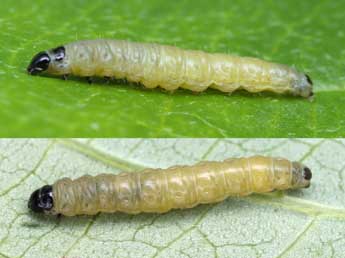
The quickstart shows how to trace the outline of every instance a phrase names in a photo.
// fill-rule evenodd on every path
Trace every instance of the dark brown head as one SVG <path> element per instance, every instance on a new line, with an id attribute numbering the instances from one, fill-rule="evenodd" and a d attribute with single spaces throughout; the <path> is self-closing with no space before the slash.
<path id="1" fill-rule="evenodd" d="M 28 208 L 34 212 L 37 213 L 42 213 L 49 212 L 54 206 L 52 186 L 50 185 L 46 185 L 41 188 L 38 189 L 32 193 L 28 202 Z"/>
<path id="2" fill-rule="evenodd" d="M 27 72 L 32 75 L 35 75 L 43 72 L 48 70 L 50 66 L 57 64 L 55 63 L 60 63 L 64 60 L 65 56 L 65 49 L 63 46 L 59 46 L 61 47 L 58 47 L 48 51 L 44 51 L 40 52 L 33 57 L 28 67 L 27 68 Z"/>
<path id="3" fill-rule="evenodd" d="M 39 53 L 35 55 L 27 68 L 27 72 L 32 75 L 35 75 L 42 72 L 47 70 L 49 66 L 49 64 L 51 60 L 49 56 L 46 52 L 39 52 Z"/>

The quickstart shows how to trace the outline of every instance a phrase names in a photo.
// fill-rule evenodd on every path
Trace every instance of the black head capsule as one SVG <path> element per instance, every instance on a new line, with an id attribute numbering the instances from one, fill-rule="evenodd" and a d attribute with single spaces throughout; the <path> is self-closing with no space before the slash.
<path id="1" fill-rule="evenodd" d="M 65 47 L 61 46 L 58 47 L 47 51 L 40 52 L 34 56 L 29 65 L 27 68 L 27 72 L 32 75 L 36 75 L 37 74 L 53 68 L 54 70 L 54 66 L 61 65 L 61 64 L 65 57 Z"/>
<path id="2" fill-rule="evenodd" d="M 39 213 L 43 213 L 49 211 L 53 208 L 54 204 L 53 197 L 53 190 L 51 185 L 46 185 L 41 188 L 38 189 L 32 193 L 28 202 L 28 208 L 34 212 Z"/>
<path id="3" fill-rule="evenodd" d="M 34 75 L 42 72 L 48 69 L 49 65 L 49 64 L 51 60 L 49 56 L 46 52 L 41 52 L 35 55 L 27 68 L 27 72 L 32 75 Z"/>

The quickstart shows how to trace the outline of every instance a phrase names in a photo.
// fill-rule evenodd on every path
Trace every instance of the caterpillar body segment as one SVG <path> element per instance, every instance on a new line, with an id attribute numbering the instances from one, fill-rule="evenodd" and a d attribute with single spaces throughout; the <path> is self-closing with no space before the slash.
<path id="1" fill-rule="evenodd" d="M 261 193 L 273 191 L 307 187 L 310 185 L 311 173 L 310 169 L 299 163 L 280 158 L 275 158 L 259 156 L 254 156 L 247 158 L 239 158 L 229 159 L 222 162 L 209 161 L 190 166 L 176 166 L 165 169 L 147 169 L 139 173 L 103 174 L 94 177 L 87 175 L 74 180 L 67 178 L 60 179 L 51 186 L 47 185 L 35 191 L 31 196 L 29 202 L 29 208 L 34 211 L 71 216 L 84 214 L 91 215 L 101 212 L 114 212 L 119 211 L 132 214 L 143 212 L 153 212 L 162 213 L 174 209 L 191 208 L 202 203 L 212 203 L 221 201 L 230 196 L 244 196 L 253 193 Z"/>
<path id="2" fill-rule="evenodd" d="M 124 78 L 132 82 L 139 82 L 148 88 L 154 88 L 159 86 L 167 90 L 171 91 L 180 87 L 197 92 L 203 91 L 209 87 L 225 92 L 232 92 L 238 89 L 244 89 L 250 92 L 270 91 L 280 94 L 290 94 L 305 97 L 312 97 L 312 83 L 308 75 L 298 72 L 294 68 L 254 58 L 240 57 L 217 53 L 206 53 L 202 51 L 186 50 L 171 46 L 146 43 L 136 43 L 119 40 L 101 40 L 76 41 L 54 49 L 38 53 L 32 60 L 27 69 L 30 74 L 36 74 L 44 71 L 53 75 L 71 75 L 88 77 L 95 76 Z"/>

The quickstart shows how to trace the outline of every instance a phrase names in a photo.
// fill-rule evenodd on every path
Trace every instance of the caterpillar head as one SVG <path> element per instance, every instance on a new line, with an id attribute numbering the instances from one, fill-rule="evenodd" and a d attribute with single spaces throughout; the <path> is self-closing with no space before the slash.
<path id="1" fill-rule="evenodd" d="M 54 206 L 53 195 L 52 186 L 50 185 L 46 185 L 41 188 L 38 189 L 32 193 L 28 202 L 28 208 L 34 212 L 37 213 L 50 213 Z"/>
<path id="2" fill-rule="evenodd" d="M 310 185 L 310 181 L 312 177 L 312 173 L 310 169 L 304 165 L 298 162 L 293 162 L 292 181 L 292 188 L 308 188 Z"/>
<path id="3" fill-rule="evenodd" d="M 46 51 L 40 52 L 33 57 L 28 67 L 27 68 L 27 72 L 32 75 L 35 75 L 44 72 L 51 74 L 59 75 L 64 74 L 69 74 L 69 67 L 68 58 L 66 58 L 66 51 L 64 46 L 59 46 L 59 47 Z"/>

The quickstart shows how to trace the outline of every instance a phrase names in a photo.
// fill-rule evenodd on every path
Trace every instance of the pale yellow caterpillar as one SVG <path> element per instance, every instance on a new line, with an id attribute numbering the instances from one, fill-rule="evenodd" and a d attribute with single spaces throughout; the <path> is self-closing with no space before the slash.
<path id="1" fill-rule="evenodd" d="M 309 187 L 312 175 L 309 168 L 298 162 L 292 162 L 287 159 L 257 156 L 246 158 L 233 158 L 220 162 L 210 161 L 202 162 L 192 166 L 176 166 L 165 169 L 147 169 L 137 173 L 103 174 L 94 177 L 87 175 L 74 180 L 67 178 L 60 179 L 52 185 L 47 185 L 33 192 L 28 203 L 29 208 L 35 212 L 42 212 L 50 214 L 61 214 L 67 216 L 72 216 L 84 214 L 91 215 L 101 212 L 114 212 L 119 211 L 132 214 L 143 212 L 152 212 L 163 213 L 173 209 L 191 208 L 199 204 L 219 202 L 230 196 L 244 196 L 253 193 L 262 193 L 277 190 L 283 190 Z"/>
<path id="2" fill-rule="evenodd" d="M 208 53 L 192 50 L 186 50 L 171 46 L 146 43 L 136 43 L 118 40 L 102 40 L 78 41 L 36 54 L 27 69 L 30 74 L 35 74 L 45 71 L 49 74 L 56 75 L 61 75 L 66 79 L 68 75 L 82 76 L 87 77 L 90 83 L 93 76 L 124 78 L 131 82 L 138 82 L 149 88 L 161 87 L 171 92 L 179 87 L 198 92 L 203 91 L 209 87 L 225 92 L 232 92 L 238 89 L 244 89 L 251 92 L 269 91 L 280 94 L 290 94 L 305 97 L 313 96 L 312 87 L 312 82 L 309 76 L 285 65 L 269 62 L 254 58 L 240 57 L 217 53 Z"/>

